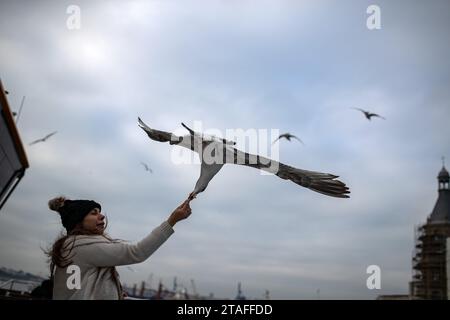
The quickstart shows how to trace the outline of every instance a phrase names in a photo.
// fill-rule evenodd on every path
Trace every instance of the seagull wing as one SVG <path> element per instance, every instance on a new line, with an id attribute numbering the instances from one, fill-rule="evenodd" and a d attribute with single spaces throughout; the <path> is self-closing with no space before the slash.
<path id="1" fill-rule="evenodd" d="M 43 141 L 47 140 L 49 138 L 58 132 L 56 131 L 53 132 L 47 135 L 43 138 Z"/>
<path id="2" fill-rule="evenodd" d="M 343 198 L 349 198 L 348 194 L 350 193 L 349 188 L 342 182 L 338 180 L 334 180 L 339 177 L 338 176 L 326 173 L 311 171 L 304 170 L 292 167 L 279 162 L 280 167 L 276 175 L 281 178 L 290 180 L 297 184 L 322 194 L 334 197 Z"/>
<path id="3" fill-rule="evenodd" d="M 34 142 L 29 143 L 29 145 L 33 145 L 39 142 L 45 141 L 42 139 L 38 139 L 36 140 L 32 141 Z"/>
<path id="4" fill-rule="evenodd" d="M 145 170 L 148 170 L 149 169 L 147 165 L 148 164 L 146 164 L 143 162 L 140 163 L 144 166 Z"/>
<path id="5" fill-rule="evenodd" d="M 323 194 L 334 197 L 343 198 L 349 198 L 348 193 L 350 193 L 349 188 L 342 182 L 338 180 L 335 180 L 338 176 L 331 174 L 300 169 L 263 157 L 243 152 L 232 147 L 228 147 L 228 153 L 233 153 L 232 157 L 228 156 L 226 157 L 227 163 L 239 164 L 267 171 L 274 174 L 283 179 L 292 181 L 297 184 Z"/>
<path id="6" fill-rule="evenodd" d="M 139 118 L 138 119 L 138 124 L 147 134 L 151 139 L 156 141 L 163 142 L 168 142 L 171 144 L 176 144 L 180 142 L 180 138 L 177 136 L 171 133 L 163 131 L 156 130 L 149 127 Z"/>
<path id="7" fill-rule="evenodd" d="M 283 136 L 281 134 L 278 138 L 273 141 L 272 145 L 275 144 L 276 141 L 281 140 L 279 139 Z"/>
<path id="8" fill-rule="evenodd" d="M 374 113 L 370 113 L 369 117 L 370 116 L 372 116 L 381 118 L 385 120 L 386 120 L 386 118 L 380 115 Z"/>
<path id="9" fill-rule="evenodd" d="M 363 109 L 359 108 L 350 108 L 356 110 L 357 110 L 363 113 L 366 117 L 366 119 L 367 117 L 369 121 L 370 119 L 369 115 L 368 117 L 369 113 L 369 112 Z"/>
<path id="10" fill-rule="evenodd" d="M 296 139 L 304 145 L 304 143 L 301 139 L 294 135 L 291 135 L 291 137 Z"/>
<path id="11" fill-rule="evenodd" d="M 191 135 L 195 135 L 195 132 L 184 124 L 185 123 L 181 123 L 184 128 L 188 130 Z"/>

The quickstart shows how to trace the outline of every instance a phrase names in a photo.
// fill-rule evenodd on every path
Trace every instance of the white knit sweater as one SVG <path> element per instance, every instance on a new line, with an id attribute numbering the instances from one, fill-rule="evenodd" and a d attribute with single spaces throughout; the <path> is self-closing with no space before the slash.
<path id="1" fill-rule="evenodd" d="M 101 236 L 76 236 L 75 242 L 70 256 L 72 261 L 72 265 L 78 266 L 80 271 L 80 284 L 79 289 L 72 287 L 77 283 L 74 279 L 76 272 L 72 271 L 77 267 L 56 268 L 54 278 L 53 299 L 60 300 L 115 300 L 119 299 L 119 293 L 118 286 L 111 272 L 112 267 L 116 266 L 133 264 L 143 262 L 152 254 L 175 232 L 167 221 L 165 221 L 142 240 L 135 244 L 129 244 L 122 242 L 114 241 L 110 241 Z M 72 237 L 69 237 L 66 243 L 71 243 Z M 73 246 L 69 245 L 68 250 Z"/>

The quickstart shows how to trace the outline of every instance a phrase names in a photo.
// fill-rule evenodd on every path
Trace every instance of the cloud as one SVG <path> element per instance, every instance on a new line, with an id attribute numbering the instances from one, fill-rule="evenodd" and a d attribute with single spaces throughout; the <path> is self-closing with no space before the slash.
<path id="1" fill-rule="evenodd" d="M 0 264 L 37 273 L 48 272 L 41 247 L 51 243 L 61 230 L 58 217 L 47 209 L 47 200 L 61 193 L 73 198 L 94 198 L 100 202 L 109 219 L 111 236 L 136 242 L 164 220 L 192 189 L 201 169 L 195 164 L 171 164 L 172 146 L 149 140 L 137 125 L 138 115 L 152 127 L 170 132 L 181 128 L 180 123 L 202 122 L 204 129 L 277 129 L 298 135 L 306 144 L 279 142 L 280 161 L 304 169 L 335 173 L 351 187 L 352 198 L 345 200 L 329 198 L 273 176 L 265 176 L 250 168 L 227 165 L 193 203 L 193 216 L 176 226 L 176 234 L 147 261 L 134 267 L 136 273 L 121 269 L 122 281 L 129 283 L 152 279 L 154 288 L 160 279 L 169 287 L 174 276 L 187 287 L 194 278 L 199 292 L 227 298 L 235 297 L 239 280 L 247 297 L 261 298 L 267 288 L 275 299 L 316 299 L 318 288 L 322 299 L 373 299 L 378 294 L 407 293 L 410 277 L 414 226 L 425 221 L 436 200 L 435 177 L 440 168 L 440 156 L 449 154 L 449 65 L 446 58 L 450 52 L 446 38 L 448 27 L 448 3 L 440 0 L 428 5 L 381 1 L 382 30 L 369 32 L 365 25 L 367 2 L 294 1 L 194 2 L 80 2 L 83 26 L 78 32 L 66 29 L 66 5 L 43 2 L 30 6 L 17 1 L 2 3 L 0 13 L 0 67 L 12 108 L 16 110 L 23 95 L 27 97 L 18 126 L 31 166 L 2 211 L 0 233 Z M 375 263 L 382 269 L 382 290 L 376 292 L 366 289 L 366 268 Z M 387 120 L 374 119 L 370 122 L 350 107 L 361 107 L 386 116 Z M 26 143 L 57 129 L 58 133 L 46 142 L 30 146 Z M 139 162 L 149 163 L 155 173 L 147 174 Z"/>

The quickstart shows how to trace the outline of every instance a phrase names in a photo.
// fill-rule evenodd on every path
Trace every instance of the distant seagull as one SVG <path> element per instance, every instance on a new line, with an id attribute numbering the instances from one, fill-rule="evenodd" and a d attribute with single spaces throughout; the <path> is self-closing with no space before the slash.
<path id="1" fill-rule="evenodd" d="M 272 144 L 274 144 L 274 143 L 282 138 L 284 138 L 289 141 L 291 141 L 291 138 L 297 139 L 299 141 L 304 145 L 303 141 L 294 135 L 293 135 L 289 133 L 285 133 L 283 134 L 282 134 L 275 140 L 274 141 Z"/>
<path id="2" fill-rule="evenodd" d="M 32 145 L 40 142 L 44 142 L 49 138 L 58 132 L 56 131 L 53 132 L 45 136 L 44 138 L 38 139 L 30 143 L 29 145 Z"/>
<path id="3" fill-rule="evenodd" d="M 386 118 L 384 118 L 384 117 L 374 113 L 372 113 L 368 111 L 358 108 L 351 108 L 357 110 L 358 110 L 364 113 L 364 114 L 368 120 L 371 120 L 371 117 L 378 117 L 383 119 L 386 120 Z"/>
<path id="4" fill-rule="evenodd" d="M 153 173 L 152 169 L 145 163 L 143 162 L 140 163 L 144 166 L 145 170 L 151 172 L 149 173 Z"/>
<path id="5" fill-rule="evenodd" d="M 199 153 L 201 164 L 201 169 L 200 176 L 189 198 L 194 198 L 199 193 L 204 191 L 210 181 L 220 170 L 225 163 L 238 164 L 263 170 L 274 174 L 281 178 L 290 180 L 297 184 L 323 194 L 334 197 L 343 198 L 348 198 L 349 189 L 343 182 L 334 179 L 339 177 L 338 176 L 326 173 L 316 172 L 299 169 L 256 155 L 243 152 L 234 148 L 234 142 L 223 139 L 213 138 L 195 132 L 182 123 L 183 126 L 189 131 L 189 135 L 181 136 L 180 137 L 168 132 L 156 130 L 149 127 L 138 117 L 139 126 L 146 132 L 150 139 L 161 142 L 168 142 L 172 145 L 178 145 Z M 218 157 L 220 161 L 214 161 Z"/>

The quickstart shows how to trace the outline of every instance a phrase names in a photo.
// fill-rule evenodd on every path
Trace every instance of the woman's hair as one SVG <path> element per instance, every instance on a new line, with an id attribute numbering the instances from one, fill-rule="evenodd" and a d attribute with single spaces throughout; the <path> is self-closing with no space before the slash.
<path id="1" fill-rule="evenodd" d="M 59 197 L 54 198 L 50 200 L 49 199 L 48 205 L 50 209 L 54 211 L 59 212 L 59 209 L 64 205 L 64 201 L 67 199 L 63 196 L 59 196 Z"/>

